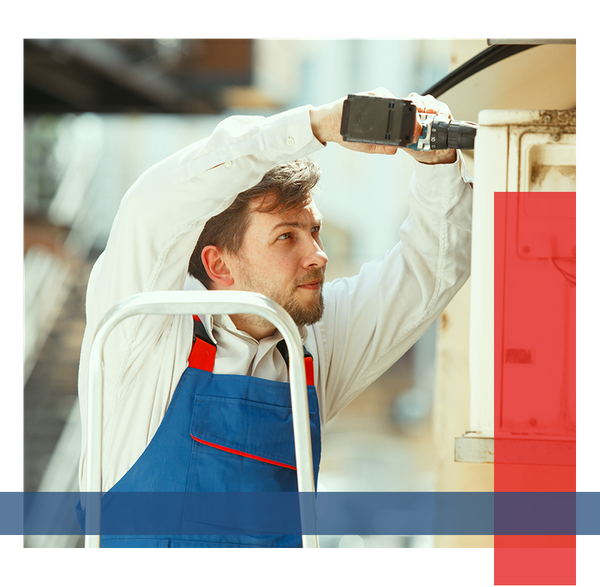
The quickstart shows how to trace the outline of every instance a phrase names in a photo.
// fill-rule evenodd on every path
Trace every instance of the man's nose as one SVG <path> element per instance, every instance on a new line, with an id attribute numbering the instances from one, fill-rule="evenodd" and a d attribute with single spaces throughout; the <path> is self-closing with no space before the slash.
<path id="1" fill-rule="evenodd" d="M 303 259 L 303 266 L 312 268 L 316 267 L 320 268 L 325 266 L 328 262 L 328 258 L 321 244 L 315 239 L 311 239 L 312 242 L 307 251 Z"/>

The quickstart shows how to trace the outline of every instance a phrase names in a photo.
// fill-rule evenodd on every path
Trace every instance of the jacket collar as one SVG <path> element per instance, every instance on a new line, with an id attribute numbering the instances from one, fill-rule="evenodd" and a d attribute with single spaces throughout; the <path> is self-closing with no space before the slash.
<path id="1" fill-rule="evenodd" d="M 255 339 L 245 332 L 238 329 L 228 315 L 198 315 L 203 324 L 207 333 L 213 342 L 217 344 L 215 329 L 221 329 L 231 334 L 257 342 Z M 186 291 L 207 291 L 207 288 L 195 278 L 188 274 L 185 281 L 183 289 Z M 283 339 L 283 335 L 277 329 L 273 335 L 262 340 L 274 346 Z M 305 325 L 298 329 L 303 344 L 305 344 L 308 337 L 308 331 Z"/>

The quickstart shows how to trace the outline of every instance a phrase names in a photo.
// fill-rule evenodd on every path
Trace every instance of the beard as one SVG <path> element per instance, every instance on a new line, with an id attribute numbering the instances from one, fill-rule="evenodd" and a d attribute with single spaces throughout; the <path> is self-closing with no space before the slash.
<path id="1" fill-rule="evenodd" d="M 322 287 L 314 302 L 308 306 L 302 306 L 295 297 L 291 297 L 283 307 L 288 312 L 290 316 L 299 327 L 314 324 L 320 320 L 324 311 L 324 300 L 322 291 Z"/>
<path id="2" fill-rule="evenodd" d="M 264 295 L 282 306 L 288 313 L 298 327 L 314 324 L 320 320 L 324 311 L 324 301 L 322 287 L 314 293 L 314 298 L 306 302 L 301 302 L 297 286 L 317 280 L 323 280 L 324 274 L 324 269 L 315 269 L 307 274 L 302 280 L 294 283 L 285 290 L 249 273 L 243 274 L 244 290 L 250 291 Z M 256 315 L 244 315 L 245 320 L 252 324 L 263 327 L 271 324 L 268 320 Z"/>

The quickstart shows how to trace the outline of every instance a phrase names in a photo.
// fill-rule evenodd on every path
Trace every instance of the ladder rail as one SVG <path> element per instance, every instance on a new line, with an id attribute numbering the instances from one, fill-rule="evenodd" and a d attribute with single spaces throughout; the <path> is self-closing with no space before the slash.
<path id="1" fill-rule="evenodd" d="M 289 371 L 293 428 L 299 492 L 314 495 L 315 491 L 306 381 L 302 344 L 297 327 L 289 315 L 279 304 L 260 294 L 249 292 L 183 291 L 142 292 L 126 298 L 110 309 L 99 325 L 92 345 L 90 358 L 87 441 L 88 445 L 88 465 L 86 473 L 87 491 L 86 500 L 86 522 L 93 519 L 95 528 L 100 528 L 101 516 L 101 498 L 103 375 L 103 353 L 106 340 L 111 331 L 124 319 L 140 314 L 170 315 L 227 314 L 252 313 L 269 320 L 282 334 L 287 344 L 290 358 Z M 309 525 L 316 533 L 302 534 L 303 548 L 318 548 L 316 532 L 316 515 L 314 499 L 304 499 L 299 500 L 302 529 Z M 85 534 L 85 548 L 96 548 L 100 546 L 100 535 Z"/>

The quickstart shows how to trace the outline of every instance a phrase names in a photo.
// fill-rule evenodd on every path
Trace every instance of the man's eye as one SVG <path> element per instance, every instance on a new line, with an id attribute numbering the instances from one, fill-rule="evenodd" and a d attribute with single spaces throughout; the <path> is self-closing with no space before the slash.
<path id="1" fill-rule="evenodd" d="M 276 239 L 279 240 L 286 240 L 290 238 L 291 234 L 290 233 L 286 233 L 281 235 Z"/>
<path id="2" fill-rule="evenodd" d="M 319 225 L 312 227 L 312 232 L 320 232 L 321 228 L 321 226 Z"/>

